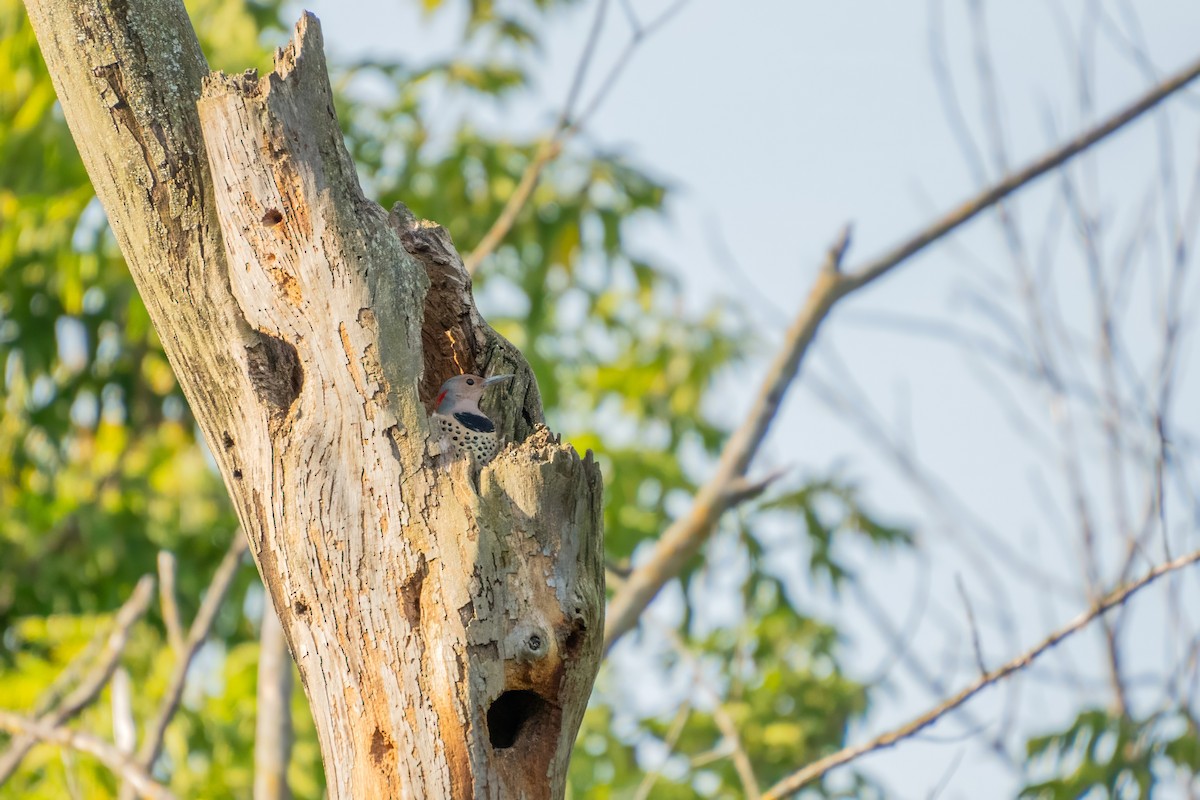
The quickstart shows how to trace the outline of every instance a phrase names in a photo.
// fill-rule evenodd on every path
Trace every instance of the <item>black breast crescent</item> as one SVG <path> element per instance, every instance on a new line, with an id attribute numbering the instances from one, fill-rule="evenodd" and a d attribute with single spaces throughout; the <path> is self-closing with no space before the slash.
<path id="1" fill-rule="evenodd" d="M 494 432 L 494 425 L 487 417 L 467 412 L 458 412 L 453 415 L 457 421 L 469 430 L 485 433 L 489 433 Z"/>

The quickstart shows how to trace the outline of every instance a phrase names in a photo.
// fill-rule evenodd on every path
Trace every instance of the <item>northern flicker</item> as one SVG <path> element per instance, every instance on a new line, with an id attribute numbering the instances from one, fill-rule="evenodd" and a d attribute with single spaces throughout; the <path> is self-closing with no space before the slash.
<path id="1" fill-rule="evenodd" d="M 478 404 L 486 387 L 498 382 L 511 378 L 511 374 L 496 375 L 486 378 L 471 374 L 463 374 L 451 378 L 443 384 L 435 401 L 436 407 L 431 416 L 431 426 L 435 434 L 439 436 L 444 448 L 456 456 L 467 452 L 479 464 L 488 463 L 499 449 L 499 439 L 492 421 L 482 413 Z"/>

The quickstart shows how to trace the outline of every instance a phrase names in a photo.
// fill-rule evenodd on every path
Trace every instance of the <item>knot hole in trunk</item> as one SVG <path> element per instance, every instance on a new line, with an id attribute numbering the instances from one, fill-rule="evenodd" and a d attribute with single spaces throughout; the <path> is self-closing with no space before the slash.
<path id="1" fill-rule="evenodd" d="M 246 348 L 248 377 L 260 402 L 267 406 L 273 417 L 284 416 L 299 395 L 303 384 L 303 372 L 297 350 L 292 344 L 259 331 L 259 340 Z"/>

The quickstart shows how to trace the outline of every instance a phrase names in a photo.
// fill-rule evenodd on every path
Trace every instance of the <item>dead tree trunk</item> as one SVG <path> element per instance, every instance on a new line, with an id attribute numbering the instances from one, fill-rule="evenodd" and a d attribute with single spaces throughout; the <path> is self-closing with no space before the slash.
<path id="1" fill-rule="evenodd" d="M 224 477 L 301 673 L 318 731 L 331 798 L 561 798 L 569 755 L 599 662 L 603 607 L 599 471 L 542 427 L 540 401 L 532 374 L 519 353 L 486 325 L 475 310 L 466 273 L 445 232 L 397 208 L 389 215 L 363 196 L 337 124 L 317 20 L 305 15 L 269 77 L 210 75 L 179 0 L 27 0 L 27 6 L 74 137 L 171 362 Z M 462 461 L 440 466 L 428 444 L 427 408 L 434 390 L 459 363 L 469 372 L 518 374 L 494 399 L 491 414 L 511 445 L 479 473 Z"/>

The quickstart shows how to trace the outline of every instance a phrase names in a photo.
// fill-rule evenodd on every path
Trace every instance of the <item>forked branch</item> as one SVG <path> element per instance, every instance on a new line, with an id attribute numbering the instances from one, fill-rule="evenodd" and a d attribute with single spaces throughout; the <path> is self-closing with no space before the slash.
<path id="1" fill-rule="evenodd" d="M 689 512 L 670 525 L 658 541 L 650 557 L 630 574 L 610 603 L 606 621 L 605 652 L 637 623 L 638 618 L 665 584 L 677 577 L 709 538 L 722 514 L 731 507 L 729 485 L 743 477 L 767 434 L 785 394 L 825 319 L 840 300 L 909 262 L 911 258 L 1019 190 L 1098 143 L 1105 140 L 1199 77 L 1200 59 L 1150 89 L 1139 98 L 1100 123 L 1029 163 L 928 225 L 892 249 L 852 271 L 843 272 L 840 268 L 846 237 L 844 233 L 819 272 L 805 304 L 791 326 L 783 346 L 777 354 L 749 414 L 727 442 L 714 473 L 698 493 Z"/>
<path id="2" fill-rule="evenodd" d="M 76 688 L 50 711 L 35 721 L 37 725 L 54 730 L 74 717 L 96 700 L 115 672 L 128 641 L 132 627 L 146 614 L 153 596 L 155 579 L 148 575 L 141 578 L 129 598 L 117 613 L 101 654 Z M 10 729 L 15 734 L 8 748 L 0 757 L 0 786 L 9 779 L 40 737 L 32 730 L 23 731 Z"/>
<path id="3" fill-rule="evenodd" d="M 164 735 L 167 727 L 177 711 L 185 688 L 188 671 L 197 653 L 208 637 L 217 614 L 233 581 L 247 548 L 246 536 L 239 528 L 233 534 L 232 540 L 204 595 L 204 599 L 189 630 L 180 652 L 166 693 L 161 701 L 159 709 L 138 753 L 138 760 L 145 769 L 150 770 L 160 754 Z"/>
<path id="4" fill-rule="evenodd" d="M 869 753 L 890 747 L 932 725 L 988 687 L 1026 668 L 1041 656 L 1109 611 L 1124 604 L 1135 594 L 1168 574 L 1200 562 L 1200 550 L 1155 567 L 1137 580 L 1117 588 L 1072 621 L 1048 636 L 1031 649 L 994 670 L 985 673 L 957 693 L 905 724 L 862 744 L 848 747 L 810 764 L 779 781 L 762 795 L 762 800 L 777 800 L 794 794 L 835 768 L 849 763 Z"/>
<path id="5" fill-rule="evenodd" d="M 0 729 L 22 737 L 59 745 L 93 755 L 142 796 L 151 800 L 174 800 L 175 796 L 165 787 L 153 779 L 146 770 L 112 744 L 92 735 L 52 725 L 42 721 L 32 720 L 10 712 L 0 711 Z"/>

